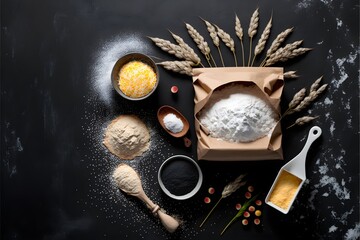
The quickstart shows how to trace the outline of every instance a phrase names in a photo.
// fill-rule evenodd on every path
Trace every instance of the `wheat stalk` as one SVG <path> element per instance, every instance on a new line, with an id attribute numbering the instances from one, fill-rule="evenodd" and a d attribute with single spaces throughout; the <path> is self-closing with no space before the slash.
<path id="1" fill-rule="evenodd" d="M 272 24 L 272 15 L 264 30 L 256 46 L 255 47 L 253 60 L 251 65 L 252 67 L 256 57 L 257 56 L 264 50 L 265 46 L 266 43 L 270 35 Z"/>
<path id="2" fill-rule="evenodd" d="M 236 67 L 237 65 L 237 61 L 235 51 L 235 46 L 234 41 L 228 33 L 227 33 L 222 29 L 219 26 L 215 25 L 216 29 L 217 29 L 217 33 L 219 37 L 226 46 L 232 51 L 234 57 L 235 65 Z"/>
<path id="3" fill-rule="evenodd" d="M 288 106 L 289 109 L 292 109 L 298 105 L 304 98 L 306 94 L 306 89 L 304 88 L 302 89 L 295 94 L 293 98 L 290 102 Z"/>
<path id="4" fill-rule="evenodd" d="M 257 8 L 252 15 L 251 19 L 250 20 L 248 32 L 248 35 L 250 39 L 249 56 L 248 63 L 248 67 L 250 64 L 251 57 L 252 43 L 253 37 L 256 35 L 259 22 L 259 8 Z"/>
<path id="5" fill-rule="evenodd" d="M 243 181 L 243 179 L 246 175 L 247 174 L 243 174 L 239 176 L 232 182 L 231 182 L 225 186 L 222 192 L 222 195 L 218 201 L 211 210 L 200 225 L 201 228 L 213 211 L 217 206 L 223 198 L 225 198 L 229 196 L 238 189 L 246 184 L 246 181 Z"/>
<path id="6" fill-rule="evenodd" d="M 182 48 L 178 45 L 174 44 L 167 40 L 159 38 L 149 37 L 155 44 L 155 45 L 159 47 L 164 51 L 176 56 L 177 58 L 182 59 L 186 59 L 185 53 L 184 52 Z"/>
<path id="7" fill-rule="evenodd" d="M 217 33 L 215 28 L 211 23 L 206 20 L 202 18 L 201 19 L 203 20 L 207 27 L 207 29 L 212 40 L 214 45 L 217 47 L 223 67 L 224 65 L 224 63 L 221 51 L 219 45 L 220 47 L 220 41 Z M 214 62 L 215 67 L 217 67 L 215 62 L 213 58 L 212 57 L 213 64 Z"/>
<path id="8" fill-rule="evenodd" d="M 307 52 L 312 50 L 312 48 L 299 48 L 292 50 L 290 53 L 285 55 L 281 57 L 278 61 L 284 62 L 288 60 L 301 55 Z"/>
<path id="9" fill-rule="evenodd" d="M 296 73 L 296 71 L 288 71 L 283 74 L 284 78 L 298 78 L 299 77 Z"/>
<path id="10" fill-rule="evenodd" d="M 242 181 L 246 174 L 243 174 L 239 176 L 232 182 L 231 182 L 225 186 L 222 192 L 222 198 L 225 198 L 231 195 L 231 194 L 237 190 L 242 186 L 246 184 L 246 182 Z"/>
<path id="11" fill-rule="evenodd" d="M 181 74 L 185 74 L 191 76 L 192 76 L 192 62 L 190 61 L 164 61 L 156 64 L 163 66 L 165 69 L 173 71 Z"/>
<path id="12" fill-rule="evenodd" d="M 238 37 L 240 40 L 241 45 L 242 57 L 243 66 L 245 66 L 244 52 L 243 39 L 243 27 L 242 29 L 240 20 L 236 14 L 235 17 L 235 32 Z"/>
<path id="13" fill-rule="evenodd" d="M 303 53 L 300 52 L 297 52 L 293 53 L 296 49 L 296 48 L 304 41 L 301 40 L 290 43 L 286 45 L 282 48 L 280 48 L 275 52 L 269 56 L 265 63 L 265 66 L 269 66 L 274 64 L 279 61 L 283 61 L 283 60 L 292 58 L 298 55 L 294 55 L 297 54 L 299 55 Z"/>
<path id="14" fill-rule="evenodd" d="M 185 61 L 186 60 L 192 61 L 195 65 L 196 66 L 200 64 L 200 65 L 204 67 L 201 62 L 201 60 L 199 57 L 191 47 L 179 36 L 175 34 L 170 31 L 171 34 L 175 40 L 182 49 L 184 53 L 185 57 Z"/>
<path id="15" fill-rule="evenodd" d="M 295 113 L 301 111 L 307 107 L 323 92 L 326 88 L 328 84 L 324 84 L 316 90 L 313 91 L 309 93 L 309 95 L 302 100 L 297 107 L 293 109 Z"/>
<path id="16" fill-rule="evenodd" d="M 294 28 L 289 28 L 277 35 L 277 36 L 272 43 L 270 47 L 267 51 L 266 56 L 263 61 L 260 65 L 261 66 L 263 66 L 264 65 L 266 60 L 274 53 L 278 50 L 280 46 L 284 41 L 288 35 L 292 32 Z"/>
<path id="17" fill-rule="evenodd" d="M 306 92 L 306 88 L 303 88 L 297 92 L 294 96 L 292 100 L 290 102 L 288 106 L 288 108 L 285 112 L 282 117 L 283 117 L 290 114 L 294 113 L 294 111 L 293 109 L 305 98 Z"/>
<path id="18" fill-rule="evenodd" d="M 314 120 L 315 119 L 319 117 L 320 116 L 311 117 L 313 116 L 305 116 L 298 118 L 293 124 L 286 128 L 288 129 L 296 125 L 301 126 L 309 122 Z"/>
<path id="19" fill-rule="evenodd" d="M 294 114 L 292 113 L 298 112 L 304 109 L 310 105 L 326 88 L 327 84 L 320 86 L 320 83 L 323 77 L 321 76 L 320 78 L 316 79 L 312 85 L 311 84 L 310 90 L 308 96 L 306 96 L 306 89 L 304 88 L 298 91 L 290 102 L 288 106 L 288 108 L 282 116 L 281 118 L 282 118 L 287 115 Z"/>
<path id="20" fill-rule="evenodd" d="M 203 54 L 208 62 L 208 63 L 211 67 L 210 58 L 210 49 L 207 42 L 204 39 L 201 35 L 194 27 L 187 23 L 186 22 L 186 27 L 189 34 L 196 44 L 199 49 Z"/>
<path id="21" fill-rule="evenodd" d="M 310 92 L 316 91 L 320 86 L 320 83 L 323 77 L 322 75 L 321 77 L 320 77 L 316 80 L 315 81 L 311 86 L 310 88 Z"/>

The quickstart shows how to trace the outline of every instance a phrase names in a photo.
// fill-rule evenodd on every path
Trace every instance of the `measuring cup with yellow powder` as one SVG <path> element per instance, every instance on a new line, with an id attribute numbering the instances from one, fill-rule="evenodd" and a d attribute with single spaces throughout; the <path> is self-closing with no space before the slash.
<path id="1" fill-rule="evenodd" d="M 315 126 L 310 129 L 308 137 L 304 147 L 300 153 L 290 161 L 281 168 L 267 196 L 265 200 L 266 203 L 271 206 L 283 213 L 287 214 L 295 199 L 302 186 L 306 179 L 306 172 L 305 165 L 307 153 L 312 143 L 320 136 L 322 132 L 320 127 Z"/>

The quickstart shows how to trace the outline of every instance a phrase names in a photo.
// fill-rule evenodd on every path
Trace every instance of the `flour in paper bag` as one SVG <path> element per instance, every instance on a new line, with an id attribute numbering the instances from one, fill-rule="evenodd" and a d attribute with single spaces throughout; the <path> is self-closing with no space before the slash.
<path id="1" fill-rule="evenodd" d="M 245 86 L 242 84 L 231 84 L 219 90 L 215 90 L 209 100 L 204 107 L 200 114 L 199 120 L 201 124 L 209 130 L 211 138 L 212 137 L 231 142 L 251 142 L 261 138 L 267 135 L 271 135 L 272 131 L 276 125 L 278 117 L 276 113 L 267 101 L 262 91 L 254 86 Z"/>

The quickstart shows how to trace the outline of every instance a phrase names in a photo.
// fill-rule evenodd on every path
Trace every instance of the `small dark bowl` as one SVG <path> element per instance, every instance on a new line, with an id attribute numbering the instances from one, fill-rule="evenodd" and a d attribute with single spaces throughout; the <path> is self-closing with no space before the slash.
<path id="1" fill-rule="evenodd" d="M 155 63 L 149 56 L 139 53 L 129 53 L 120 58 L 115 64 L 112 70 L 111 77 L 112 84 L 117 93 L 125 99 L 137 101 L 138 100 L 142 100 L 150 96 L 156 89 L 158 85 L 159 81 L 159 72 L 157 67 Z M 143 62 L 144 63 L 150 66 L 154 71 L 156 75 L 156 83 L 153 89 L 146 95 L 142 97 L 137 98 L 133 98 L 126 95 L 121 91 L 118 84 L 119 80 L 119 73 L 121 68 L 127 63 L 134 60 Z"/>

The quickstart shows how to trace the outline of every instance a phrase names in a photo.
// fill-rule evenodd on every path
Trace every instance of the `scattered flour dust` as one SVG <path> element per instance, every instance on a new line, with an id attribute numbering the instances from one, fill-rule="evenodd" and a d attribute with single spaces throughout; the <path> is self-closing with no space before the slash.
<path id="1" fill-rule="evenodd" d="M 108 116 L 104 117 L 102 113 L 104 105 L 100 103 L 97 97 L 94 96 L 88 100 L 88 110 L 85 112 L 84 121 L 88 123 L 82 127 L 86 140 L 83 145 L 88 152 L 81 161 L 89 175 L 88 178 L 88 192 L 86 197 L 78 200 L 78 204 L 82 207 L 84 212 L 89 211 L 95 208 L 97 213 L 96 217 L 105 220 L 117 227 L 124 228 L 132 228 L 139 239 L 146 239 L 148 235 L 148 231 L 158 233 L 160 237 L 165 238 L 166 234 L 161 225 L 152 218 L 148 213 L 145 206 L 140 203 L 139 200 L 127 195 L 119 189 L 113 174 L 120 163 L 125 163 L 132 167 L 140 175 L 142 186 L 147 195 L 155 202 L 163 207 L 160 190 L 157 181 L 157 171 L 163 160 L 171 156 L 171 150 L 168 143 L 163 139 L 157 130 L 157 122 L 156 117 L 152 118 L 153 113 L 148 113 L 141 110 L 137 113 L 139 118 L 143 120 L 149 130 L 151 140 L 149 150 L 145 152 L 131 161 L 122 160 L 109 152 L 103 144 L 103 135 L 108 125 L 118 114 L 119 110 L 114 107 L 115 111 Z M 174 211 L 170 205 L 167 210 L 170 212 Z M 139 224 L 148 226 L 145 228 L 139 227 Z M 133 216 L 129 219 L 127 216 Z"/>
<path id="2" fill-rule="evenodd" d="M 128 53 L 133 52 L 137 52 L 146 53 L 148 48 L 149 43 L 144 36 L 140 36 L 139 34 L 129 33 L 115 38 L 105 43 L 94 56 L 95 62 L 91 73 L 92 77 L 93 87 L 96 92 L 98 92 L 100 99 L 107 104 L 111 104 L 111 95 L 112 87 L 110 78 L 113 67 L 117 60 L 122 56 Z"/>
<path id="3" fill-rule="evenodd" d="M 113 120 L 106 129 L 103 144 L 108 148 L 110 152 L 122 159 L 131 160 L 138 156 L 139 156 L 149 149 L 150 143 L 150 135 L 149 131 L 146 126 L 139 118 L 134 115 L 121 115 Z"/>
<path id="4" fill-rule="evenodd" d="M 356 223 L 356 225 L 353 229 L 349 229 L 346 233 L 344 237 L 345 240 L 356 240 L 360 239 L 360 223 Z"/>
<path id="5" fill-rule="evenodd" d="M 335 232 L 335 231 L 339 228 L 333 225 L 329 228 L 329 233 Z"/>
<path id="6" fill-rule="evenodd" d="M 261 138 L 267 135 L 271 135 L 272 131 L 277 123 L 278 117 L 276 113 L 271 107 L 264 96 L 262 91 L 258 88 L 254 86 L 247 87 L 241 84 L 230 84 L 219 90 L 215 90 L 203 109 L 200 113 L 199 119 L 200 123 L 208 129 L 212 137 L 231 142 L 250 142 Z"/>
<path id="7" fill-rule="evenodd" d="M 119 189 L 113 176 L 114 171 L 123 160 L 110 153 L 102 143 L 105 130 L 111 121 L 121 114 L 134 114 L 134 103 L 122 104 L 115 101 L 110 77 L 113 66 L 120 57 L 131 52 L 139 52 L 152 56 L 152 43 L 143 35 L 131 33 L 123 33 L 122 35 L 102 43 L 98 48 L 89 67 L 89 76 L 91 80 L 92 90 L 89 95 L 85 96 L 85 112 L 82 119 L 82 130 L 86 140 L 83 147 L 89 151 L 82 157 L 81 161 L 88 176 L 88 189 L 83 189 L 89 193 L 77 201 L 83 212 L 97 210 L 96 218 L 109 222 L 115 227 L 133 229 L 138 239 L 147 239 L 150 233 L 156 234 L 160 239 L 166 239 L 168 234 L 159 223 L 149 216 L 146 206 L 142 205 L 139 200 L 125 194 Z M 124 161 L 140 175 L 143 189 L 150 199 L 161 206 L 165 206 L 157 179 L 157 171 L 163 161 L 173 155 L 172 143 L 164 138 L 157 119 L 152 110 L 139 107 L 136 114 L 146 125 L 150 133 L 151 140 L 149 150 L 137 157 L 132 161 Z M 193 209 L 187 209 L 179 202 L 166 202 L 166 209 L 171 214 L 179 214 L 185 222 L 182 228 L 186 228 L 186 232 L 182 232 L 183 239 L 195 239 L 199 232 L 191 218 Z M 200 211 L 200 207 L 195 211 Z"/>

